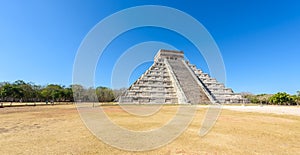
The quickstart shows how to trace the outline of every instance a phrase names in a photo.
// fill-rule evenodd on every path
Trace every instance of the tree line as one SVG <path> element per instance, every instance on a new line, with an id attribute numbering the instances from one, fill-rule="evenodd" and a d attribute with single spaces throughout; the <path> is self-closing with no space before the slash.
<path id="1" fill-rule="evenodd" d="M 68 86 L 68 87 L 56 84 L 49 84 L 45 86 L 37 85 L 33 83 L 29 82 L 27 83 L 22 80 L 18 80 L 12 83 L 6 82 L 0 82 L 0 102 L 74 102 L 74 97 L 77 101 L 88 102 L 111 102 L 115 100 L 125 89 L 115 90 L 105 87 L 90 88 L 86 88 L 81 85 L 76 84 Z"/>
<path id="2" fill-rule="evenodd" d="M 254 95 L 250 93 L 244 93 L 243 96 L 248 99 L 251 103 L 260 104 L 278 105 L 299 105 L 300 103 L 300 90 L 299 92 L 298 90 L 296 95 L 292 95 L 285 92 L 279 92 L 275 94 L 262 94 Z"/>
<path id="3" fill-rule="evenodd" d="M 74 102 L 74 98 L 76 101 L 89 102 L 110 102 L 114 101 L 126 90 L 125 88 L 121 89 L 115 90 L 105 87 L 90 88 L 86 88 L 81 85 L 75 84 L 68 86 L 68 87 L 56 84 L 49 84 L 45 86 L 37 85 L 33 83 L 29 82 L 25 82 L 22 80 L 18 80 L 12 83 L 6 82 L 0 82 L 0 102 Z M 243 96 L 248 99 L 251 103 L 260 104 L 265 104 L 288 105 L 300 105 L 300 91 L 297 91 L 297 95 L 291 95 L 287 93 L 283 92 L 279 92 L 275 94 L 262 94 L 254 95 L 250 93 L 242 93 Z"/>

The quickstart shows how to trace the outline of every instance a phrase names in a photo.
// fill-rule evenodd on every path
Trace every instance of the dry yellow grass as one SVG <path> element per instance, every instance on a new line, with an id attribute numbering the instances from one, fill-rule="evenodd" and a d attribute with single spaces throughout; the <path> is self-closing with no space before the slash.
<path id="1" fill-rule="evenodd" d="M 300 154 L 300 117 L 296 116 L 255 113 L 238 112 L 223 110 L 217 122 L 211 131 L 204 137 L 199 137 L 198 133 L 201 126 L 201 122 L 204 117 L 206 109 L 202 108 L 198 110 L 191 124 L 185 132 L 174 141 L 167 145 L 155 150 L 144 152 L 131 152 L 119 150 L 108 145 L 95 138 L 84 125 L 80 118 L 74 105 L 58 105 L 50 106 L 23 107 L 9 107 L 0 109 L 0 150 L 1 154 L 135 154 L 232 154 Z M 103 108 L 114 122 L 126 128 L 134 130 L 144 130 L 159 127 L 172 118 L 178 108 L 175 106 L 166 106 L 154 115 L 149 117 L 135 117 L 125 112 L 117 106 L 104 106 Z"/>

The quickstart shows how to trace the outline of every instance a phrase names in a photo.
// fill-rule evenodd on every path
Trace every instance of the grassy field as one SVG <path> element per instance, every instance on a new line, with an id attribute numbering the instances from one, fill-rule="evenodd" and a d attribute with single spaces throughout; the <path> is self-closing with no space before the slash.
<path id="1" fill-rule="evenodd" d="M 144 152 L 133 152 L 123 151 L 112 147 L 102 142 L 92 135 L 81 120 L 74 104 L 68 105 L 10 107 L 0 108 L 0 150 L 1 154 L 300 154 L 300 117 L 296 116 L 243 112 L 239 112 L 227 110 L 222 110 L 219 119 L 211 131 L 204 137 L 199 137 L 198 133 L 207 108 L 199 108 L 192 122 L 186 131 L 175 140 L 167 145 L 155 150 Z M 178 107 L 174 106 L 165 106 L 155 115 L 148 117 L 135 117 L 125 112 L 118 106 L 102 106 L 109 117 L 116 123 L 125 128 L 133 130 L 144 130 L 156 128 L 161 126 L 174 116 Z"/>

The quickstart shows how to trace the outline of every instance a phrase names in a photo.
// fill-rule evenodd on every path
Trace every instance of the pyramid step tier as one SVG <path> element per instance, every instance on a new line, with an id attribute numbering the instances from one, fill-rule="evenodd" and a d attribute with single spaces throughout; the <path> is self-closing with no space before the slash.
<path id="1" fill-rule="evenodd" d="M 224 84 L 217 81 L 217 79 L 213 78 L 208 74 L 199 69 L 194 65 L 185 60 L 184 59 L 183 51 L 160 50 L 154 58 L 154 62 L 147 71 L 129 87 L 127 91 L 125 92 L 118 98 L 120 103 L 133 104 L 189 104 L 212 103 L 247 103 L 248 101 L 240 95 L 234 93 L 232 89 L 226 88 Z"/>

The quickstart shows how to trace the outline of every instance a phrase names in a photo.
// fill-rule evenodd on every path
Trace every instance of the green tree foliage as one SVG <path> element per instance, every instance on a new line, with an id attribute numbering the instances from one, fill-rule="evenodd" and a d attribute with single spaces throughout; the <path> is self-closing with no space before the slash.
<path id="1" fill-rule="evenodd" d="M 294 95 L 294 99 L 297 105 L 300 105 L 300 90 L 299 92 L 298 90 L 296 95 Z"/>
<path id="2" fill-rule="evenodd" d="M 243 97 L 247 98 L 251 103 L 262 104 L 269 104 L 286 105 L 293 105 L 300 104 L 300 90 L 299 92 L 298 90 L 296 95 L 291 95 L 284 92 L 280 92 L 276 94 L 272 95 L 273 94 L 261 94 L 255 95 L 248 93 L 244 94 Z"/>
<path id="3" fill-rule="evenodd" d="M 42 97 L 46 99 L 46 100 L 59 101 L 61 100 L 64 95 L 63 96 L 64 91 L 62 87 L 59 85 L 51 84 L 49 85 L 48 85 L 44 88 L 42 89 L 41 93 Z"/>
<path id="4" fill-rule="evenodd" d="M 15 88 L 17 95 L 16 93 L 15 99 L 17 99 L 21 101 L 35 101 L 38 96 L 38 90 L 36 90 L 36 86 L 34 84 L 30 83 L 25 83 L 24 81 L 20 80 L 16 81 L 11 85 Z"/>
<path id="5" fill-rule="evenodd" d="M 24 101 L 29 102 L 34 101 L 32 102 L 38 101 L 38 100 L 40 97 L 40 86 L 35 85 L 31 83 L 26 83 L 23 81 L 19 80 L 11 84 L 6 82 L 1 84 L 0 87 L 0 99 L 3 101 L 11 101 L 9 102 Z"/>
<path id="6" fill-rule="evenodd" d="M 12 99 L 13 99 L 15 95 L 14 91 L 15 91 L 12 85 L 8 83 L 4 83 L 1 87 L 0 92 L 2 102 L 3 101 L 12 101 Z"/>
<path id="7" fill-rule="evenodd" d="M 96 89 L 96 93 L 99 101 L 102 102 L 109 102 L 114 101 L 115 97 L 114 93 L 111 89 L 104 87 L 97 87 Z"/>
<path id="8" fill-rule="evenodd" d="M 68 87 L 69 88 L 64 88 L 63 93 L 64 97 L 62 97 L 66 100 L 65 101 L 71 102 L 69 101 L 73 101 L 74 97 L 73 99 L 73 95 L 72 88 Z"/>
<path id="9" fill-rule="evenodd" d="M 61 102 L 73 102 L 75 97 L 78 101 L 89 102 L 98 102 L 96 101 L 105 102 L 110 102 L 115 100 L 115 96 L 114 91 L 108 88 L 104 87 L 99 87 L 95 89 L 93 88 L 85 88 L 82 86 L 77 84 L 71 85 L 67 87 L 55 84 L 49 84 L 45 86 L 36 85 L 32 83 L 27 83 L 21 80 L 19 80 L 12 83 L 4 82 L 0 83 L 0 102 L 44 102 L 48 101 Z"/>
<path id="10" fill-rule="evenodd" d="M 292 96 L 284 92 L 280 92 L 278 93 L 273 95 L 269 100 L 270 103 L 278 104 L 279 105 L 288 105 L 295 104 L 295 98 Z"/>

